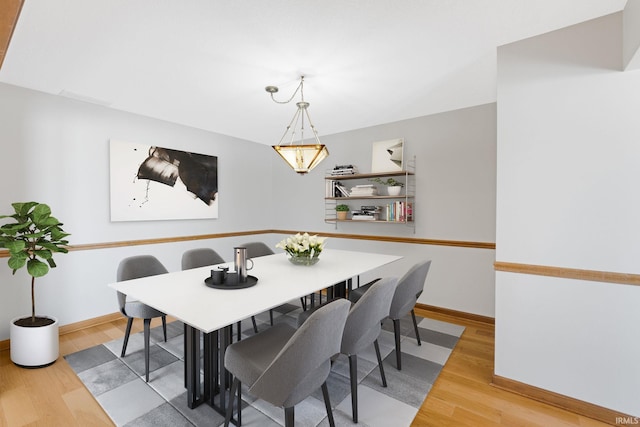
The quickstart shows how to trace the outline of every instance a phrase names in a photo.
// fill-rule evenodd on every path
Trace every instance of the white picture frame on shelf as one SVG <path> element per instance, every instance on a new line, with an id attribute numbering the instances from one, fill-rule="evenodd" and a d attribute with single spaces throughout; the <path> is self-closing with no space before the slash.
<path id="1" fill-rule="evenodd" d="M 403 163 L 403 154 L 404 142 L 403 138 L 374 142 L 372 146 L 372 166 L 371 171 L 372 173 L 381 172 L 389 172 L 402 171 L 404 166 Z"/>

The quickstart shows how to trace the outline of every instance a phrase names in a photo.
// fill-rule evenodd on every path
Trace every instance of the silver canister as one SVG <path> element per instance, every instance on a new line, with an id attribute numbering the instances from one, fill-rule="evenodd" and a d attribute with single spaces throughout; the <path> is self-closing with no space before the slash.
<path id="1" fill-rule="evenodd" d="M 253 261 L 249 258 L 247 258 L 247 247 L 234 247 L 234 265 L 238 280 L 238 281 L 242 283 L 247 281 L 248 270 L 253 269 Z M 251 263 L 250 267 L 246 266 L 249 261 Z"/>

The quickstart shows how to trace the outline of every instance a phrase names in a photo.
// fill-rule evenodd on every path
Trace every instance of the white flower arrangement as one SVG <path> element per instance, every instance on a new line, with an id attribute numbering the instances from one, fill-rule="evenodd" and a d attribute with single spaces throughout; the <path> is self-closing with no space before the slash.
<path id="1" fill-rule="evenodd" d="M 317 258 L 322 251 L 327 237 L 319 237 L 316 235 L 311 236 L 306 232 L 303 234 L 298 233 L 283 240 L 276 244 L 276 248 L 282 249 L 293 257 L 300 257 Z"/>

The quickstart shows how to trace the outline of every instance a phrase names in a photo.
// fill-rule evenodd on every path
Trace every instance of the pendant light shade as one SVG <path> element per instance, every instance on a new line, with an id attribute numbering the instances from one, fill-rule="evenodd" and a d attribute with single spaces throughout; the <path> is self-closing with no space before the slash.
<path id="1" fill-rule="evenodd" d="M 277 145 L 273 147 L 280 155 L 297 173 L 302 174 L 308 173 L 310 171 L 329 155 L 328 151 L 325 145 L 320 144 L 316 145 L 310 144 L 305 145 Z"/>
<path id="2" fill-rule="evenodd" d="M 329 155 L 328 149 L 320 141 L 316 130 L 309 115 L 308 108 L 310 104 L 304 101 L 303 87 L 304 81 L 304 76 L 302 76 L 300 84 L 294 93 L 288 101 L 282 102 L 275 100 L 273 94 L 277 92 L 278 88 L 274 86 L 266 86 L 266 91 L 270 93 L 273 100 L 278 103 L 287 103 L 291 101 L 299 90 L 301 94 L 301 101 L 296 103 L 297 109 L 278 144 L 272 147 L 289 165 L 297 174 L 305 174 L 310 171 Z M 305 122 L 307 122 L 312 132 L 315 143 L 309 144 L 305 144 L 304 140 Z M 297 131 L 299 125 L 299 138 L 297 138 Z M 297 139 L 298 143 L 294 143 Z"/>

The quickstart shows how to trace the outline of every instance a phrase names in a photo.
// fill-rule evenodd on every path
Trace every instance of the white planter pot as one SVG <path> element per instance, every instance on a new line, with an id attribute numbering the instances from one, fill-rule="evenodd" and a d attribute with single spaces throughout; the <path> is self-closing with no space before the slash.
<path id="1" fill-rule="evenodd" d="M 38 327 L 24 327 L 15 325 L 14 321 L 28 316 L 23 316 L 11 320 L 10 327 L 10 356 L 13 363 L 23 367 L 43 367 L 51 364 L 56 361 L 59 355 L 59 333 L 58 320 L 51 316 L 42 316 L 51 318 L 55 322 L 50 325 Z"/>
<path id="2" fill-rule="evenodd" d="M 388 195 L 393 196 L 397 196 L 401 194 L 402 188 L 401 186 L 388 186 L 387 189 Z"/>

